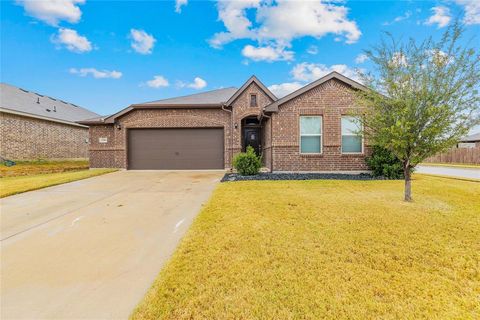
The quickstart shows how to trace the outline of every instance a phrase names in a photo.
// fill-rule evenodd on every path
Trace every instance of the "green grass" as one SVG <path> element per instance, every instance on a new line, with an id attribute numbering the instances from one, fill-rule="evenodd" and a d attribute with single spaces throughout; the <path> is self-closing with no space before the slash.
<path id="1" fill-rule="evenodd" d="M 75 160 L 45 160 L 23 161 L 16 161 L 16 165 L 9 167 L 4 165 L 0 165 L 0 177 L 8 177 L 30 175 L 42 174 L 47 173 L 52 173 L 73 171 L 84 170 L 89 168 L 89 164 L 88 160 Z"/>
<path id="2" fill-rule="evenodd" d="M 118 169 L 93 169 L 91 170 L 86 170 L 69 172 L 44 174 L 25 176 L 8 177 L 0 178 L 0 198 L 28 191 L 35 190 L 47 187 L 83 179 L 92 177 L 116 171 Z"/>
<path id="3" fill-rule="evenodd" d="M 223 183 L 217 188 L 208 204 L 204 207 L 174 255 L 162 271 L 152 287 L 132 315 L 132 319 L 417 319 L 480 319 L 480 183 L 426 176 L 416 174 L 413 181 L 414 203 L 403 202 L 403 181 L 266 181 Z"/>
<path id="4" fill-rule="evenodd" d="M 462 164 L 444 163 L 421 163 L 418 165 L 429 166 L 435 166 L 448 167 L 452 167 L 469 168 L 476 168 L 480 169 L 480 165 L 470 164 Z"/>

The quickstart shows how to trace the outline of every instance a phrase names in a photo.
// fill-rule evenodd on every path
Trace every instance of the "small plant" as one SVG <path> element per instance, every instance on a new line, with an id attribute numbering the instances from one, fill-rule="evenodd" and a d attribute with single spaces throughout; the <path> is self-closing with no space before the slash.
<path id="1" fill-rule="evenodd" d="M 400 179 L 404 178 L 402 162 L 389 151 L 386 149 L 379 146 L 374 146 L 372 155 L 366 159 L 368 165 L 372 171 L 372 174 L 377 177 L 382 176 L 388 179 Z"/>
<path id="2" fill-rule="evenodd" d="M 242 175 L 254 175 L 258 173 L 262 165 L 261 157 L 257 156 L 255 152 L 253 147 L 247 145 L 246 151 L 238 154 L 234 157 L 233 161 L 233 165 L 236 170 Z"/>

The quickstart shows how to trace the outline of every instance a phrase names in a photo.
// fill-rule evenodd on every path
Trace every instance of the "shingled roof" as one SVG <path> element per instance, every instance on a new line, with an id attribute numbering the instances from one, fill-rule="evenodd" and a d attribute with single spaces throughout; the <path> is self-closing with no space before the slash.
<path id="1" fill-rule="evenodd" d="M 100 116 L 98 114 L 76 105 L 62 100 L 33 92 L 4 83 L 0 83 L 0 111 L 19 114 L 25 116 L 29 116 L 57 122 L 65 122 L 77 125 L 75 122 Z"/>
<path id="2" fill-rule="evenodd" d="M 463 142 L 476 142 L 480 141 L 480 132 L 474 134 L 472 134 L 461 139 L 460 141 Z"/>
<path id="3" fill-rule="evenodd" d="M 227 87 L 229 88 L 224 88 L 183 96 L 159 100 L 144 103 L 136 104 L 132 106 L 180 106 L 203 105 L 207 105 L 212 106 L 221 105 L 226 102 L 236 93 L 238 89 L 234 87 Z"/>
<path id="4" fill-rule="evenodd" d="M 158 100 L 143 103 L 133 104 L 112 115 L 104 117 L 90 119 L 79 121 L 79 123 L 88 125 L 92 124 L 107 123 L 113 123 L 115 119 L 135 109 L 142 108 L 209 108 L 213 107 L 215 108 L 223 106 L 237 91 L 238 89 L 234 87 L 228 87 L 189 95 Z"/>

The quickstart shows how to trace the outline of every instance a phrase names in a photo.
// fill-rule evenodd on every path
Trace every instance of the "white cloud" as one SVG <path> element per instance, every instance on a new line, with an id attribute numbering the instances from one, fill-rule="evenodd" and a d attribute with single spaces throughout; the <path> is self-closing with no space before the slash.
<path id="1" fill-rule="evenodd" d="M 436 24 L 438 28 L 441 28 L 446 26 L 450 23 L 451 19 L 451 16 L 449 8 L 442 6 L 437 6 L 430 9 L 433 13 L 433 15 L 428 18 L 425 22 L 426 25 L 432 25 Z"/>
<path id="2" fill-rule="evenodd" d="M 285 82 L 287 83 L 275 84 L 270 86 L 267 88 L 279 98 L 281 98 L 297 90 L 303 86 L 300 82 Z"/>
<path id="3" fill-rule="evenodd" d="M 195 89 L 201 89 L 207 86 L 207 82 L 201 78 L 199 77 L 195 77 L 194 82 L 187 85 L 189 87 Z"/>
<path id="4" fill-rule="evenodd" d="M 199 77 L 195 77 L 193 82 L 191 83 L 185 83 L 181 81 L 178 81 L 177 84 L 180 87 L 186 87 L 198 90 L 206 87 L 207 86 L 207 82 L 203 79 Z"/>
<path id="5" fill-rule="evenodd" d="M 137 52 L 141 54 L 151 54 L 156 40 L 153 36 L 147 33 L 143 30 L 131 29 L 130 32 L 130 36 L 132 40 L 131 45 L 132 48 Z"/>
<path id="6" fill-rule="evenodd" d="M 430 50 L 429 54 L 431 55 L 432 62 L 439 66 L 443 66 L 451 63 L 454 61 L 454 57 L 452 56 L 450 56 L 445 52 L 441 50 L 435 49 L 431 50 Z"/>
<path id="7" fill-rule="evenodd" d="M 293 51 L 287 50 L 283 47 L 276 46 L 278 47 L 269 46 L 259 47 L 255 47 L 251 45 L 246 45 L 242 51 L 242 55 L 252 60 L 257 61 L 266 61 L 270 62 L 284 60 L 286 61 L 293 60 L 293 55 L 294 55 Z"/>
<path id="8" fill-rule="evenodd" d="M 60 46 L 65 46 L 68 50 L 73 52 L 80 53 L 88 52 L 92 50 L 92 45 L 90 41 L 84 36 L 79 35 L 76 30 L 65 28 L 60 28 L 57 35 L 52 36 L 51 41 L 56 44 Z"/>
<path id="9" fill-rule="evenodd" d="M 250 30 L 252 23 L 247 16 L 246 10 L 249 9 L 258 7 L 260 3 L 260 0 L 240 1 L 227 1 L 219 0 L 217 4 L 219 17 L 227 30 L 227 32 L 216 33 L 209 41 L 211 45 L 216 48 L 220 48 L 227 43 L 237 39 L 248 38 L 253 39 L 255 35 L 254 31 Z"/>
<path id="10" fill-rule="evenodd" d="M 290 47 L 291 41 L 297 38 L 308 36 L 320 38 L 328 34 L 333 34 L 343 38 L 346 43 L 354 43 L 360 38 L 361 34 L 356 22 L 347 18 L 348 8 L 337 2 L 325 2 L 321 0 L 303 1 L 299 2 L 295 1 L 281 0 L 276 1 L 262 0 L 230 1 L 226 0 L 219 0 L 218 5 L 219 18 L 223 23 L 227 31 L 216 33 L 209 41 L 212 47 L 219 48 L 228 43 L 238 39 L 250 39 L 256 41 L 259 47 L 263 47 L 267 44 L 276 47 Z"/>
<path id="11" fill-rule="evenodd" d="M 357 64 L 361 64 L 368 60 L 368 56 L 365 54 L 359 54 L 355 59 L 355 63 Z"/>
<path id="12" fill-rule="evenodd" d="M 15 2 L 23 7 L 27 15 L 38 19 L 50 25 L 57 26 L 60 21 L 66 21 L 72 23 L 76 23 L 80 20 L 82 13 L 78 5 L 85 3 L 85 0 L 44 0 L 40 1 L 36 0 L 18 0 Z"/>
<path id="13" fill-rule="evenodd" d="M 335 71 L 343 75 L 356 81 L 360 81 L 358 73 L 355 70 L 351 69 L 345 64 L 340 64 L 328 66 L 321 64 L 310 63 L 304 62 L 305 63 L 300 63 L 294 66 L 291 72 L 293 79 L 298 81 L 305 82 L 309 82 L 314 81 L 328 74 L 333 71 Z"/>
<path id="14" fill-rule="evenodd" d="M 149 87 L 153 88 L 168 87 L 169 85 L 169 81 L 164 77 L 160 75 L 155 75 L 152 80 L 147 81 L 146 84 Z"/>
<path id="15" fill-rule="evenodd" d="M 314 45 L 312 45 L 307 49 L 307 53 L 313 55 L 314 55 L 318 54 L 319 50 L 318 52 L 318 47 Z"/>
<path id="16" fill-rule="evenodd" d="M 122 77 L 122 73 L 118 71 L 98 70 L 94 68 L 82 68 L 80 69 L 72 68 L 68 71 L 72 74 L 75 74 L 84 77 L 91 75 L 95 78 L 98 79 L 107 78 L 118 79 Z"/>
<path id="17" fill-rule="evenodd" d="M 385 26 L 394 24 L 400 22 L 404 20 L 406 20 L 411 17 L 412 14 L 411 11 L 406 11 L 404 15 L 395 17 L 392 21 L 382 23 L 385 25 Z"/>
<path id="18" fill-rule="evenodd" d="M 176 0 L 175 3 L 175 12 L 180 13 L 181 13 L 181 8 L 182 6 L 186 6 L 188 4 L 188 0 Z"/>
<path id="19" fill-rule="evenodd" d="M 480 24 L 480 1 L 478 0 L 455 0 L 455 1 L 458 5 L 463 6 L 465 11 L 465 15 L 463 20 L 465 24 L 469 25 L 474 24 Z"/>
<path id="20" fill-rule="evenodd" d="M 401 52 L 394 52 L 390 62 L 390 64 L 396 67 L 404 67 L 408 66 L 408 62 L 406 56 Z"/>

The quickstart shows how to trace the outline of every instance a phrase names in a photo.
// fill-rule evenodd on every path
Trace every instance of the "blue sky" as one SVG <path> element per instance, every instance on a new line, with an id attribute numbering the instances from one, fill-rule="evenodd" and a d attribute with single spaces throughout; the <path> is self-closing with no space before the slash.
<path id="1" fill-rule="evenodd" d="M 1 81 L 78 104 L 103 115 L 110 114 L 130 104 L 231 86 L 239 86 L 253 73 L 280 96 L 332 70 L 336 70 L 354 78 L 354 68 L 369 69 L 369 62 L 361 58 L 362 50 L 378 42 L 382 31 L 388 31 L 399 37 L 421 39 L 428 35 L 439 36 L 456 17 L 467 23 L 466 39 L 480 33 L 480 1 L 472 0 L 428 1 L 339 1 L 327 4 L 319 0 L 299 3 L 280 1 L 276 2 L 256 0 L 236 2 L 196 1 L 95 1 L 89 0 L 35 1 L 20 0 L 16 1 L 1 1 Z"/>

